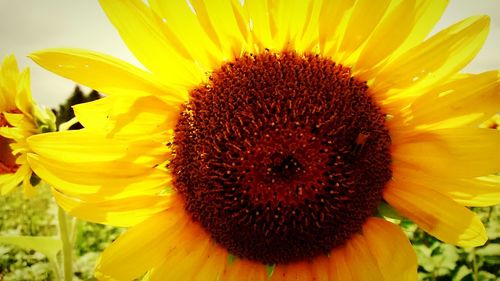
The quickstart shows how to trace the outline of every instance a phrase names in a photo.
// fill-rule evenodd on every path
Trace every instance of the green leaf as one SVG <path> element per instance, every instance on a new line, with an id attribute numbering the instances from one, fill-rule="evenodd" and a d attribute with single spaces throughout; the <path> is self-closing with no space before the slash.
<path id="1" fill-rule="evenodd" d="M 462 265 L 458 270 L 454 276 L 452 280 L 453 281 L 461 281 L 461 280 L 472 272 L 472 270 L 467 267 L 468 266 Z"/>
<path id="2" fill-rule="evenodd" d="M 237 257 L 231 254 L 229 254 L 228 257 L 228 262 L 227 260 L 228 265 L 230 265 L 234 263 L 236 261 Z"/>
<path id="3" fill-rule="evenodd" d="M 432 259 L 437 269 L 436 273 L 438 276 L 449 275 L 450 271 L 454 269 L 459 258 L 459 256 L 456 247 L 448 244 L 442 244 L 437 248 L 437 252 L 433 254 Z"/>
<path id="4" fill-rule="evenodd" d="M 58 252 L 62 250 L 62 243 L 59 238 L 53 237 L 31 236 L 0 236 L 0 243 L 15 245 L 21 248 L 29 250 L 35 250 L 42 253 L 50 259 L 57 260 L 57 256 Z"/>
<path id="5" fill-rule="evenodd" d="M 399 220 L 401 221 L 405 218 L 397 212 L 393 207 L 388 204 L 384 202 L 383 202 L 379 204 L 378 208 L 378 212 L 381 216 L 392 219 Z"/>
<path id="6" fill-rule="evenodd" d="M 479 276 L 479 281 L 494 281 L 496 278 L 497 277 L 493 274 L 489 272 L 485 271 L 479 271 L 478 278 Z"/>
<path id="7" fill-rule="evenodd" d="M 492 243 L 484 247 L 476 249 L 476 254 L 482 256 L 495 256 L 499 254 L 500 252 L 500 244 Z"/>
<path id="8" fill-rule="evenodd" d="M 269 278 L 270 277 L 271 277 L 274 271 L 275 267 L 275 265 L 266 265 L 266 270 Z"/>

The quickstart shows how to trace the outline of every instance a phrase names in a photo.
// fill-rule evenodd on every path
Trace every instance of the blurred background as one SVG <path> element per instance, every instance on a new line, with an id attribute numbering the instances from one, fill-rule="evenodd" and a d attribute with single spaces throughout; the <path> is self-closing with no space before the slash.
<path id="1" fill-rule="evenodd" d="M 59 77 L 40 68 L 26 57 L 31 52 L 45 48 L 64 47 L 76 47 L 94 50 L 106 53 L 138 65 L 137 61 L 127 49 L 114 28 L 107 20 L 97 1 L 81 0 L 19 0 L 15 1 L 7 0 L 0 0 L 0 57 L 10 54 L 15 54 L 21 67 L 30 67 L 32 72 L 32 83 L 33 95 L 38 102 L 54 108 L 73 91 L 74 83 Z M 479 72 L 498 68 L 500 64 L 500 0 L 450 0 L 450 4 L 443 17 L 435 28 L 434 33 L 457 21 L 473 15 L 488 14 L 491 18 L 491 31 L 485 45 L 477 57 L 464 71 L 471 72 Z"/>

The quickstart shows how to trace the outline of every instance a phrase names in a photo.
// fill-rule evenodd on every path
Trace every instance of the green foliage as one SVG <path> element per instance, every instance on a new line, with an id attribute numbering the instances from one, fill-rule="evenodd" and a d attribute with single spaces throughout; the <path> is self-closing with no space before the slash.
<path id="1" fill-rule="evenodd" d="M 41 186 L 39 195 L 33 198 L 25 198 L 19 190 L 5 197 L 0 197 L 0 236 L 24 235 L 29 236 L 42 236 L 42 239 L 50 239 L 57 234 L 57 207 L 53 201 L 49 189 Z M 74 272 L 74 280 L 93 280 L 93 271 L 101 251 L 105 248 L 122 233 L 124 229 L 80 221 L 76 225 L 75 233 L 74 262 L 73 266 Z M 11 243 L 5 244 L 0 242 L 0 280 L 9 281 L 20 280 L 25 281 L 54 280 L 54 274 L 50 263 L 46 256 L 42 253 L 16 246 Z M 22 246 L 27 247 L 27 243 L 21 243 Z M 45 253 L 45 249 L 40 249 Z"/>

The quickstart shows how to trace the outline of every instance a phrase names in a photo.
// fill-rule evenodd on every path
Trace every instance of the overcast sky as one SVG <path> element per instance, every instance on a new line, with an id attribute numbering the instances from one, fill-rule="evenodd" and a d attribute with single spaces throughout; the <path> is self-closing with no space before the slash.
<path id="1" fill-rule="evenodd" d="M 54 106 L 62 102 L 67 95 L 71 93 L 74 87 L 74 83 L 44 70 L 25 57 L 27 54 L 40 49 L 56 47 L 76 47 L 100 51 L 128 61 L 134 64 L 138 64 L 137 60 L 132 56 L 113 27 L 108 21 L 96 0 L 0 0 L 0 55 L 1 59 L 8 54 L 15 54 L 21 67 L 31 67 L 33 95 L 38 102 L 50 106 Z M 450 0 L 450 5 L 436 28 L 438 30 L 468 16 L 480 14 L 488 14 L 492 19 L 490 35 L 479 55 L 464 71 L 477 72 L 500 68 L 500 0 Z"/>

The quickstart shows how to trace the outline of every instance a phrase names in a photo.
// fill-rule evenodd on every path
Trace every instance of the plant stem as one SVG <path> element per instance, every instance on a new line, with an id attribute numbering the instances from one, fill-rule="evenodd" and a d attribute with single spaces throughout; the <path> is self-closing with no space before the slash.
<path id="1" fill-rule="evenodd" d="M 73 276 L 72 263 L 72 245 L 70 241 L 69 235 L 70 235 L 68 227 L 68 218 L 65 212 L 62 208 L 58 206 L 58 219 L 60 231 L 60 235 L 62 243 L 63 269 L 64 267 L 64 281 L 71 281 Z"/>
<path id="2" fill-rule="evenodd" d="M 475 249 L 474 247 L 471 251 L 472 257 L 473 276 L 473 280 L 475 281 L 479 281 L 478 270 L 477 258 L 476 256 Z"/>
<path id="3" fill-rule="evenodd" d="M 54 274 L 54 279 L 58 281 L 61 281 L 60 273 L 60 269 L 57 260 L 49 259 L 49 263 L 52 265 Z M 1 278 L 0 280 L 2 280 Z"/>

